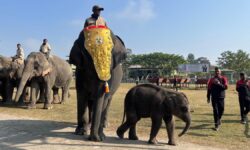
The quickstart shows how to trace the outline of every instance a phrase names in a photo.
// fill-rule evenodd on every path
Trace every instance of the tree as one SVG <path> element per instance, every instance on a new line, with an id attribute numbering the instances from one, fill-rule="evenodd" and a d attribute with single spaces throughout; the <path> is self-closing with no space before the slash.
<path id="1" fill-rule="evenodd" d="M 196 59 L 196 63 L 201 64 L 209 64 L 210 66 L 210 61 L 205 57 L 200 57 Z"/>
<path id="2" fill-rule="evenodd" d="M 195 64 L 196 63 L 194 54 L 190 53 L 189 53 L 187 57 L 187 63 L 191 64 Z"/>
<path id="3" fill-rule="evenodd" d="M 237 72 L 243 72 L 250 73 L 250 61 L 249 54 L 246 52 L 242 50 L 238 50 L 237 52 L 226 51 L 222 53 L 221 52 L 221 57 L 218 57 L 218 61 L 217 62 L 218 65 L 224 68 L 235 70 Z"/>
<path id="4" fill-rule="evenodd" d="M 186 61 L 183 57 L 183 56 L 171 54 L 169 54 L 158 52 L 153 53 L 147 54 L 131 55 L 131 61 L 128 63 L 131 65 L 140 65 L 147 68 L 157 68 L 164 74 L 170 74 L 173 70 L 177 69 L 178 65 L 181 64 L 186 63 Z"/>

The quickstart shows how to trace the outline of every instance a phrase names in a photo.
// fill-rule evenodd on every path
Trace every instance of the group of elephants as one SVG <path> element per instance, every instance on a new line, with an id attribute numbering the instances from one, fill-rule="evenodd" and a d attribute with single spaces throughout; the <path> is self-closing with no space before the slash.
<path id="1" fill-rule="evenodd" d="M 111 32 L 111 37 L 114 45 L 112 51 L 112 56 L 110 70 L 111 77 L 108 81 L 110 92 L 106 94 L 103 88 L 106 82 L 99 79 L 92 59 L 85 47 L 84 43 L 85 37 L 82 31 L 78 38 L 74 43 L 70 53 L 69 63 L 76 65 L 75 77 L 76 79 L 77 109 L 77 126 L 74 133 L 82 135 L 87 134 L 89 122 L 89 116 L 91 116 L 91 124 L 89 140 L 94 141 L 102 141 L 106 137 L 103 131 L 108 110 L 112 97 L 120 85 L 123 75 L 121 63 L 126 57 L 126 49 L 122 40 Z M 28 108 L 34 108 L 39 96 L 45 98 L 44 105 L 44 109 L 51 109 L 53 101 L 51 91 L 53 91 L 53 97 L 58 97 L 58 89 L 62 87 L 62 98 L 61 103 L 67 102 L 69 94 L 69 88 L 72 77 L 72 69 L 68 62 L 54 55 L 47 59 L 45 55 L 39 52 L 32 52 L 27 57 L 24 64 L 19 67 L 13 67 L 11 59 L 6 57 L 0 56 L 0 80 L 1 94 L 4 102 L 11 102 L 14 87 L 18 87 L 14 100 L 17 102 L 22 102 L 24 89 L 30 85 L 31 93 L 30 103 Z M 175 145 L 174 134 L 174 125 L 173 114 L 186 122 L 186 126 L 181 134 L 184 134 L 190 126 L 191 120 L 189 110 L 189 106 L 187 98 L 184 94 L 164 89 L 153 85 L 143 84 L 135 87 L 130 90 L 126 96 L 124 107 L 124 118 L 126 115 L 126 121 L 117 130 L 117 135 L 122 139 L 125 131 L 130 128 L 129 135 L 129 139 L 134 140 L 138 139 L 135 129 L 136 123 L 140 118 L 151 117 L 152 121 L 152 126 L 149 143 L 157 144 L 155 137 L 161 125 L 162 118 L 165 121 L 169 139 L 169 144 Z M 10 78 L 10 73 L 14 74 Z M 88 115 L 90 111 L 92 115 Z"/>

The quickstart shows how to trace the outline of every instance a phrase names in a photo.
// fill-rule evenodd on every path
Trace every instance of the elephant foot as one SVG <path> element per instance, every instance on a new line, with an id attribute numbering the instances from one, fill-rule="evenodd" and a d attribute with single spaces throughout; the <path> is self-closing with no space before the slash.
<path id="1" fill-rule="evenodd" d="M 154 144 L 154 145 L 158 144 L 158 142 L 156 138 L 152 138 L 154 139 L 151 139 L 147 142 L 150 144 Z"/>
<path id="2" fill-rule="evenodd" d="M 124 132 L 123 132 L 118 128 L 116 132 L 119 138 L 123 139 L 124 137 Z"/>
<path id="3" fill-rule="evenodd" d="M 65 102 L 64 100 L 59 103 L 61 104 L 66 104 L 66 100 Z"/>
<path id="4" fill-rule="evenodd" d="M 99 135 L 101 139 L 101 141 L 104 141 L 106 138 L 106 136 L 103 132 L 99 134 Z"/>
<path id="5" fill-rule="evenodd" d="M 75 134 L 78 135 L 87 135 L 87 131 L 82 127 L 77 127 L 75 130 Z"/>
<path id="6" fill-rule="evenodd" d="M 168 145 L 176 146 L 176 143 L 174 141 L 170 141 L 169 140 Z"/>
<path id="7" fill-rule="evenodd" d="M 102 141 L 101 137 L 100 137 L 96 135 L 90 135 L 88 139 L 88 140 L 96 142 L 101 142 Z"/>
<path id="8" fill-rule="evenodd" d="M 45 104 L 44 106 L 44 110 L 45 109 L 49 110 L 53 108 L 53 105 L 49 104 Z"/>
<path id="9" fill-rule="evenodd" d="M 34 104 L 29 104 L 27 108 L 28 109 L 36 109 L 36 105 Z"/>
<path id="10" fill-rule="evenodd" d="M 53 104 L 61 104 L 63 102 L 60 102 L 60 98 L 54 97 L 53 102 Z"/>
<path id="11" fill-rule="evenodd" d="M 129 140 L 138 140 L 139 138 L 135 135 L 129 135 Z"/>

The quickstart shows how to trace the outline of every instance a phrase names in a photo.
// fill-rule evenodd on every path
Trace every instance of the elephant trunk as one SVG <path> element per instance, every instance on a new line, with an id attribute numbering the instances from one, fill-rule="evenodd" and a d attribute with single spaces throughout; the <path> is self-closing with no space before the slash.
<path id="1" fill-rule="evenodd" d="M 23 90 L 26 84 L 28 79 L 29 79 L 30 75 L 29 73 L 24 73 L 19 84 L 17 92 L 15 98 L 16 103 L 18 101 L 20 97 L 23 92 Z"/>
<path id="2" fill-rule="evenodd" d="M 182 132 L 179 134 L 179 138 L 180 137 L 185 134 L 190 127 L 191 123 L 191 120 L 189 118 L 186 122 L 185 120 L 186 124 L 186 125 Z"/>

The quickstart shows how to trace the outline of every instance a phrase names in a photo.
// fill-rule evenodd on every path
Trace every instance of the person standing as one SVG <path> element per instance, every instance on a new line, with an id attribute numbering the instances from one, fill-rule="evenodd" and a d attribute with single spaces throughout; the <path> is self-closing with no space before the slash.
<path id="1" fill-rule="evenodd" d="M 215 73 L 214 77 L 210 78 L 208 82 L 207 98 L 207 102 L 210 103 L 210 99 L 212 101 L 213 113 L 215 126 L 214 130 L 218 131 L 221 124 L 221 119 L 224 112 L 224 106 L 225 92 L 226 88 L 227 90 L 228 84 L 227 78 L 221 75 L 221 71 L 220 69 L 216 67 L 215 69 Z"/>
<path id="2" fill-rule="evenodd" d="M 106 22 L 104 18 L 99 15 L 101 15 L 101 11 L 105 10 L 104 9 L 103 7 L 96 5 L 95 4 L 92 8 L 92 10 L 93 14 L 90 16 L 92 17 L 90 17 L 85 20 L 84 28 L 90 26 L 98 26 L 102 25 L 103 26 L 107 26 Z"/>
<path id="3" fill-rule="evenodd" d="M 44 39 L 42 45 L 40 47 L 40 53 L 41 51 L 44 55 L 45 53 L 45 55 L 48 60 L 50 55 L 51 49 L 51 48 L 50 44 L 49 44 L 47 39 Z"/>
<path id="4" fill-rule="evenodd" d="M 240 109 L 241 121 L 242 124 L 246 124 L 246 117 L 248 113 L 250 108 L 249 108 L 250 93 L 249 88 L 250 90 L 250 84 L 246 78 L 247 78 L 245 74 L 244 73 L 240 73 L 240 80 L 237 81 L 236 85 L 236 89 L 238 93 Z"/>

